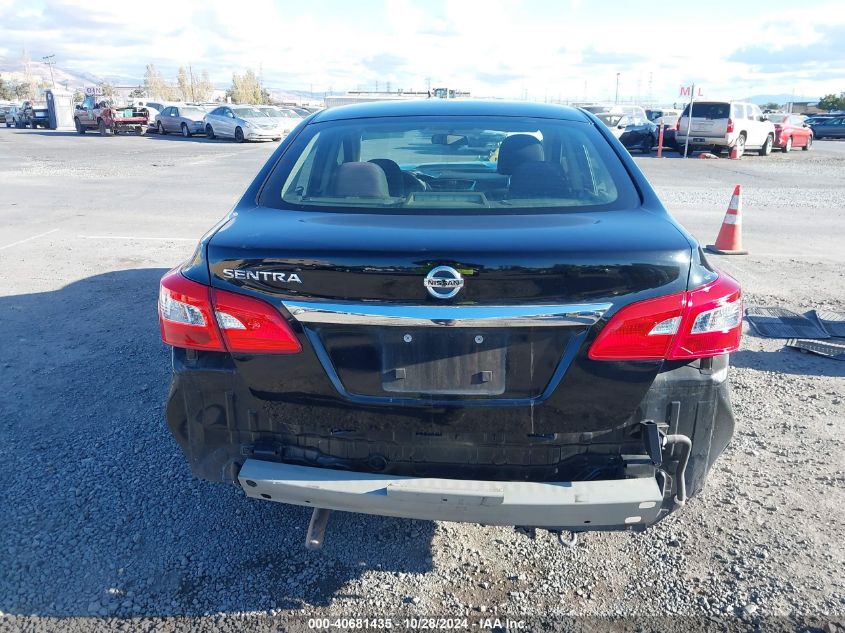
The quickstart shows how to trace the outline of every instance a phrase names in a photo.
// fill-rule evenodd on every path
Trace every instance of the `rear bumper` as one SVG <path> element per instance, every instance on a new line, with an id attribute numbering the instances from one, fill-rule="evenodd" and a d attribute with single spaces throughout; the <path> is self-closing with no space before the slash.
<path id="1" fill-rule="evenodd" d="M 682 145 L 687 144 L 687 139 L 689 139 L 689 146 L 698 147 L 708 146 L 731 147 L 735 144 L 735 138 L 723 136 L 713 136 L 713 137 L 692 133 L 688 136 L 675 133 L 675 140 L 678 145 Z"/>
<path id="2" fill-rule="evenodd" d="M 604 530 L 643 529 L 660 518 L 664 494 L 655 477 L 617 480 L 537 483 L 533 482 L 485 481 L 405 477 L 326 469 L 247 459 L 239 472 L 238 482 L 249 497 L 312 507 L 415 519 L 466 522 L 490 525 L 514 525 L 572 530 Z"/>

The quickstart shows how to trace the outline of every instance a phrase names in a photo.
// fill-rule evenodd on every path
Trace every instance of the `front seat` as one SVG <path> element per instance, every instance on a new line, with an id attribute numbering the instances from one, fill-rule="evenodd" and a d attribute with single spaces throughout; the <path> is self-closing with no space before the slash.
<path id="1" fill-rule="evenodd" d="M 347 162 L 338 166 L 329 188 L 330 195 L 336 197 L 385 198 L 390 196 L 387 178 L 384 171 L 380 166 L 367 162 Z"/>
<path id="2" fill-rule="evenodd" d="M 515 134 L 504 139 L 499 148 L 497 167 L 498 173 L 505 175 L 512 175 L 518 166 L 529 161 L 544 161 L 544 152 L 540 140 L 530 134 Z"/>

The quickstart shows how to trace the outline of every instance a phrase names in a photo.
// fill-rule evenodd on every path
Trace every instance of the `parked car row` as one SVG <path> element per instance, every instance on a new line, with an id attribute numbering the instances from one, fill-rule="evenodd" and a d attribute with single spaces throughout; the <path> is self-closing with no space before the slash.
<path id="1" fill-rule="evenodd" d="M 279 140 L 287 135 L 306 117 L 317 110 L 293 107 L 237 105 L 168 103 L 135 99 L 121 105 L 106 97 L 90 95 L 74 107 L 73 118 L 74 127 L 80 135 L 93 130 L 104 136 L 127 132 L 142 135 L 152 130 L 162 135 L 174 133 L 187 137 L 199 134 L 214 138 L 232 138 L 240 142 L 248 140 Z M 8 127 L 48 127 L 48 107 L 27 101 L 20 105 L 8 104 L 0 105 L 0 120 Z"/>
<path id="2" fill-rule="evenodd" d="M 680 111 L 667 109 L 644 110 L 637 106 L 588 106 L 584 108 L 592 113 L 609 128 L 627 149 L 647 153 L 660 142 L 660 130 L 663 130 L 662 145 L 681 152 L 706 151 L 717 155 L 734 149 L 740 156 L 747 151 L 755 151 L 764 157 L 776 149 L 786 153 L 795 148 L 800 148 L 805 151 L 811 149 L 814 139 L 826 137 L 845 137 L 845 116 L 821 116 L 810 118 L 798 114 L 776 113 L 764 113 L 756 104 L 737 101 L 697 101 Z"/>

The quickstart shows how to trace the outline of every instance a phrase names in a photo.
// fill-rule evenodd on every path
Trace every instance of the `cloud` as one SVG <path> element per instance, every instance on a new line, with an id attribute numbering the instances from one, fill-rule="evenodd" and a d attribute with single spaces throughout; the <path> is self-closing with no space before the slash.
<path id="1" fill-rule="evenodd" d="M 799 21 L 762 21 L 750 18 L 757 8 L 734 6 L 737 18 L 745 20 L 746 30 L 733 50 L 727 42 L 718 47 L 676 44 L 670 35 L 693 19 L 701 32 L 714 32 L 723 27 L 724 10 L 700 11 L 700 7 L 679 5 L 668 12 L 644 14 L 637 6 L 619 3 L 610 20 L 606 3 L 545 0 L 314 0 L 304 3 L 254 0 L 240 8 L 229 0 L 181 0 L 186 19 L 171 19 L 172 0 L 144 0 L 144 20 L 120 3 L 94 3 L 87 0 L 0 0 L 0 70 L 18 66 L 23 47 L 35 61 L 55 52 L 58 67 L 136 84 L 143 79 L 145 65 L 151 63 L 172 80 L 179 66 L 191 64 L 195 73 L 208 70 L 217 87 L 227 87 L 233 73 L 250 68 L 261 74 L 266 86 L 274 90 L 347 90 L 389 81 L 394 88 L 424 89 L 427 84 L 467 90 L 477 96 L 544 98 L 545 94 L 574 99 L 605 99 L 614 96 L 617 72 L 621 72 L 620 97 L 630 101 L 652 92 L 658 100 L 672 102 L 681 86 L 694 82 L 707 87 L 707 96 L 717 98 L 783 91 L 784 81 L 805 94 L 839 91 L 845 77 L 845 16 L 834 22 L 831 18 L 843 13 L 837 3 L 816 7 Z"/>
<path id="2" fill-rule="evenodd" d="M 626 68 L 648 60 L 648 57 L 637 53 L 605 52 L 599 51 L 593 48 L 587 48 L 581 54 L 582 64 L 589 65 L 601 65 L 614 66 L 622 68 Z"/>
<path id="3" fill-rule="evenodd" d="M 728 56 L 728 61 L 752 65 L 761 73 L 778 73 L 797 68 L 818 67 L 845 68 L 845 24 L 816 26 L 816 41 L 804 44 L 790 44 L 779 48 L 772 45 L 757 45 L 740 48 Z"/>
<path id="4" fill-rule="evenodd" d="M 390 53 L 380 53 L 366 59 L 362 63 L 366 68 L 378 74 L 382 74 L 387 75 L 395 73 L 403 68 L 407 64 L 407 60 L 403 57 Z"/>

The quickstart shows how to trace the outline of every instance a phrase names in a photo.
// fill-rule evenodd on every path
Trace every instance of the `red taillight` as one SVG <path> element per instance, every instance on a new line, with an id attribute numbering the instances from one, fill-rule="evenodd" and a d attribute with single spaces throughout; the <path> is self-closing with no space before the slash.
<path id="1" fill-rule="evenodd" d="M 176 347 L 215 351 L 225 351 L 219 331 L 216 325 L 210 300 L 210 287 L 187 279 L 177 269 L 168 273 L 161 279 L 159 298 L 159 318 L 162 341 Z"/>
<path id="2" fill-rule="evenodd" d="M 596 360 L 608 360 L 637 359 L 641 360 L 664 359 L 668 352 L 683 311 L 685 292 L 638 302 L 622 308 L 606 325 L 590 348 L 589 357 Z M 668 327 L 669 333 L 660 333 Z"/>
<path id="3" fill-rule="evenodd" d="M 596 360 L 685 360 L 714 356 L 735 351 L 739 348 L 742 315 L 740 286 L 735 280 L 723 273 L 713 282 L 695 290 L 638 302 L 625 307 L 610 319 L 589 350 L 589 358 Z"/>
<path id="4" fill-rule="evenodd" d="M 212 296 L 218 325 L 222 332 L 226 347 L 230 352 L 264 354 L 280 354 L 297 353 L 301 351 L 301 347 L 294 333 L 278 311 L 271 305 L 261 300 L 234 293 L 213 289 Z"/>
<path id="5" fill-rule="evenodd" d="M 728 117 L 726 133 L 732 133 L 734 130 L 734 124 L 732 119 Z"/>
<path id="6" fill-rule="evenodd" d="M 273 306 L 261 300 L 231 292 L 217 290 L 185 278 L 178 270 L 173 270 L 163 277 L 160 284 L 159 315 L 162 340 L 171 346 L 203 350 L 258 354 L 276 354 L 295 353 L 301 351 L 301 347 L 295 335 L 281 315 Z"/>

